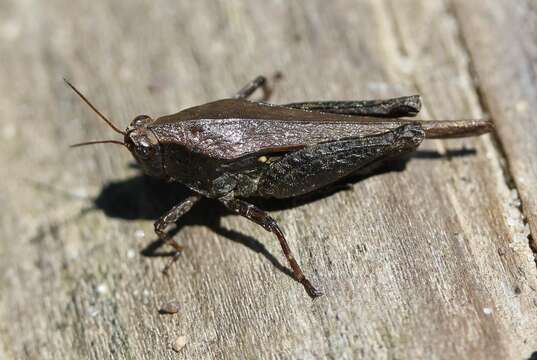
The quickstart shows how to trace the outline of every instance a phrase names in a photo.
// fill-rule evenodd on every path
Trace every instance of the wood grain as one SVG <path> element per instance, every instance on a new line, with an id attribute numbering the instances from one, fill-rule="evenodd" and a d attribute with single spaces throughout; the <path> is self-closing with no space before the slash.
<path id="1" fill-rule="evenodd" d="M 537 265 L 529 243 L 537 225 L 535 194 L 537 184 L 535 112 L 535 8 L 531 2 L 435 0 L 266 2 L 139 0 L 126 2 L 0 1 L 0 115 L 0 179 L 0 359 L 112 358 L 117 359 L 355 358 L 404 359 L 528 359 L 537 349 Z M 167 258 L 146 256 L 154 250 L 153 220 L 188 193 L 182 188 L 144 178 L 131 165 L 131 155 L 119 147 L 103 145 L 68 151 L 68 145 L 77 141 L 116 138 L 62 83 L 62 76 L 71 79 L 106 114 L 123 127 L 141 112 L 157 116 L 229 95 L 257 75 L 281 70 L 284 74 L 275 91 L 273 102 L 391 97 L 419 93 L 423 96 L 422 118 L 455 119 L 490 116 L 498 129 L 497 135 L 462 140 L 428 141 L 402 171 L 389 171 L 352 184 L 351 188 L 308 202 L 267 202 L 262 204 L 280 222 L 303 269 L 326 295 L 312 302 L 290 275 L 275 238 L 251 222 L 233 215 L 214 202 L 204 200 L 185 217 L 176 236 L 187 249 L 168 278 L 159 273 Z M 181 305 L 176 315 L 160 315 L 158 309 L 171 300 Z"/>

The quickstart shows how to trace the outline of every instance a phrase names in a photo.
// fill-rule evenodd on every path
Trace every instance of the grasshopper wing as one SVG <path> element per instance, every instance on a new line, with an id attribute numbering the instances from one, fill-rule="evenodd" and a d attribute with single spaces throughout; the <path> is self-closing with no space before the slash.
<path id="1" fill-rule="evenodd" d="M 213 158 L 230 161 L 250 155 L 260 156 L 265 154 L 282 153 L 300 149 L 315 144 L 349 138 L 359 138 L 383 134 L 389 132 L 406 123 L 416 123 L 408 120 L 389 119 L 381 120 L 364 117 L 322 113 L 288 108 L 281 106 L 251 102 L 239 99 L 225 99 L 185 110 L 176 114 L 159 118 L 150 126 L 162 144 L 179 144 L 190 151 Z"/>

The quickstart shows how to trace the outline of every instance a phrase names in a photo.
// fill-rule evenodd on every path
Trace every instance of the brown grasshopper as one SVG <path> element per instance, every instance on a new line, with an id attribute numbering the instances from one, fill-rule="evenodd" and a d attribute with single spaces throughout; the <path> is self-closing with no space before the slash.
<path id="1" fill-rule="evenodd" d="M 67 83 L 112 129 L 123 136 L 123 141 L 109 140 L 80 143 L 75 146 L 103 143 L 114 143 L 123 145 L 130 151 L 145 173 L 172 182 L 179 182 L 192 189 L 192 195 L 171 209 L 155 222 L 155 232 L 163 242 L 173 247 L 175 254 L 164 268 L 165 273 L 183 248 L 165 232 L 167 226 L 176 222 L 203 197 L 216 199 L 232 211 L 248 218 L 276 236 L 296 278 L 312 298 L 322 295 L 306 277 L 294 257 L 282 231 L 274 219 L 261 209 L 244 200 L 249 197 L 288 198 L 316 191 L 345 177 L 363 172 L 378 164 L 414 151 L 425 138 L 438 139 L 481 135 L 492 130 L 492 123 L 485 120 L 453 121 L 420 121 L 398 118 L 405 116 L 416 116 L 421 106 L 418 95 L 385 100 L 308 102 L 277 105 L 246 100 L 256 89 L 263 88 L 266 100 L 270 92 L 264 77 L 259 76 L 243 88 L 233 97 L 186 109 L 174 114 L 154 119 L 147 115 L 138 115 L 123 132 L 93 106 L 72 84 Z"/>

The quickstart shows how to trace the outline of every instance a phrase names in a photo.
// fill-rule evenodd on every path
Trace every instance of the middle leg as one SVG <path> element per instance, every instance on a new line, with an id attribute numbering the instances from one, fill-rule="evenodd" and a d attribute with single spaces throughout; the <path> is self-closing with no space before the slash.
<path id="1" fill-rule="evenodd" d="M 263 90 L 263 100 L 267 100 L 270 95 L 270 90 L 267 85 L 267 79 L 263 76 L 259 76 L 247 84 L 237 92 L 234 96 L 234 98 L 247 99 L 254 92 L 261 87 Z"/>
<path id="2" fill-rule="evenodd" d="M 248 99 L 257 89 L 262 88 L 263 94 L 261 101 L 268 101 L 271 95 L 273 90 L 273 86 L 269 86 L 267 80 L 265 76 L 259 76 L 247 84 L 236 93 L 232 98 L 239 99 Z M 272 77 L 271 82 L 274 83 L 278 80 L 281 79 L 282 75 L 280 72 L 276 72 Z"/>
<path id="3" fill-rule="evenodd" d="M 279 241 L 284 254 L 287 258 L 288 262 L 291 267 L 297 281 L 301 283 L 310 297 L 314 298 L 322 295 L 322 293 L 315 288 L 305 276 L 295 259 L 282 231 L 275 220 L 262 210 L 253 205 L 241 200 L 234 198 L 220 198 L 220 201 L 229 209 L 245 217 L 259 225 L 260 225 L 266 230 L 275 234 Z"/>

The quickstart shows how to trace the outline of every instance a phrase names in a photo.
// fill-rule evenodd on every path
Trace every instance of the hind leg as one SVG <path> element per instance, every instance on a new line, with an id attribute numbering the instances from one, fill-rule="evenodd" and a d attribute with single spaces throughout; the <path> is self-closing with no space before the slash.
<path id="1" fill-rule="evenodd" d="M 417 95 L 409 96 L 383 100 L 343 101 L 304 102 L 281 105 L 290 108 L 312 111 L 359 116 L 364 116 L 384 118 L 390 118 L 414 116 L 420 111 L 421 107 L 420 97 Z"/>
<path id="2" fill-rule="evenodd" d="M 257 195 L 266 197 L 285 198 L 306 194 L 322 188 L 350 175 L 355 174 L 363 169 L 370 168 L 390 157 L 394 157 L 414 151 L 424 138 L 424 132 L 419 124 L 407 124 L 384 134 L 362 138 L 354 138 L 341 140 L 309 146 L 301 150 L 288 153 L 282 158 L 270 164 L 260 180 L 257 189 Z"/>

